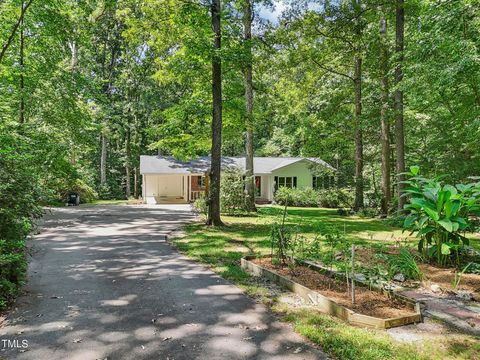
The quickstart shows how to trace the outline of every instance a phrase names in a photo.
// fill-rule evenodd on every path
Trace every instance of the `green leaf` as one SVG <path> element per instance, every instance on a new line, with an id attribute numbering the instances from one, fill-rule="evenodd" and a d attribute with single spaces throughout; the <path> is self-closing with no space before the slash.
<path id="1" fill-rule="evenodd" d="M 438 213 L 434 210 L 429 207 L 425 207 L 423 208 L 425 211 L 433 220 L 438 221 L 440 217 Z"/>
<path id="2" fill-rule="evenodd" d="M 456 222 L 452 222 L 452 231 L 454 232 L 458 231 L 458 230 L 460 226 L 460 224 Z"/>
<path id="3" fill-rule="evenodd" d="M 407 216 L 404 221 L 404 227 L 408 228 L 413 224 L 414 224 L 417 218 L 418 217 L 414 214 L 411 214 Z"/>
<path id="4" fill-rule="evenodd" d="M 410 169 L 410 173 L 414 176 L 418 175 L 420 169 L 419 166 L 411 166 Z"/>
<path id="5" fill-rule="evenodd" d="M 455 216 L 460 208 L 460 201 L 458 200 L 450 200 L 445 203 L 445 213 L 448 218 Z"/>
<path id="6" fill-rule="evenodd" d="M 452 232 L 453 230 L 453 224 L 450 220 L 445 218 L 446 219 L 439 220 L 438 223 L 439 224 L 446 230 L 449 232 Z"/>
<path id="7" fill-rule="evenodd" d="M 429 233 L 430 233 L 436 229 L 433 227 L 427 226 L 429 227 L 426 227 L 422 229 L 418 232 L 416 236 L 419 237 L 420 237 Z"/>
<path id="8" fill-rule="evenodd" d="M 451 251 L 451 247 L 448 244 L 444 243 L 441 246 L 441 253 L 444 255 L 449 255 Z"/>
<path id="9" fill-rule="evenodd" d="M 422 226 L 424 225 L 427 220 L 428 222 L 429 217 L 427 216 L 423 216 L 419 221 L 419 222 L 420 227 L 424 227 Z"/>
<path id="10" fill-rule="evenodd" d="M 457 194 L 457 190 L 454 186 L 450 185 L 446 185 L 443 187 L 443 191 L 448 191 L 450 192 L 452 197 L 455 197 Z"/>

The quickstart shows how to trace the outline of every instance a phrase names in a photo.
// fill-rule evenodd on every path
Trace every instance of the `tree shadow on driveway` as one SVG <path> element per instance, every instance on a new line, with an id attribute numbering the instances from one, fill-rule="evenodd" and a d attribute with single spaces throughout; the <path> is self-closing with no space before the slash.
<path id="1" fill-rule="evenodd" d="M 205 267 L 186 258 L 164 241 L 165 234 L 179 226 L 194 219 L 188 208 L 116 206 L 105 206 L 85 209 L 64 209 L 53 214 L 46 220 L 43 231 L 31 241 L 34 251 L 25 295 L 18 299 L 15 310 L 8 315 L 8 324 L 0 330 L 0 339 L 28 340 L 28 349 L 4 348 L 0 355 L 13 359 L 83 359 L 315 359 L 324 358 L 322 353 L 293 332 L 289 325 L 281 323 L 262 305 L 245 296 L 240 289 L 230 284 Z"/>

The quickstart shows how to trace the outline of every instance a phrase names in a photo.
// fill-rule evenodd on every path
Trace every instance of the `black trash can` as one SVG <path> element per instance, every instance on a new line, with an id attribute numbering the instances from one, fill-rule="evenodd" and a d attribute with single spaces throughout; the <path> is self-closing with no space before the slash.
<path id="1" fill-rule="evenodd" d="M 80 194 L 76 192 L 70 192 L 68 195 L 68 197 L 67 202 L 68 206 L 78 206 L 80 203 Z"/>

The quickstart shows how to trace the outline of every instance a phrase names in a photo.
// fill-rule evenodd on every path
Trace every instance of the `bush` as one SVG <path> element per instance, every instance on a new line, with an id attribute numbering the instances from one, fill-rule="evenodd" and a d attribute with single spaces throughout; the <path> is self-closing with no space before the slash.
<path id="1" fill-rule="evenodd" d="M 222 174 L 220 188 L 220 197 L 221 213 L 232 214 L 246 211 L 245 190 L 245 183 L 243 173 L 240 169 L 229 167 Z"/>
<path id="2" fill-rule="evenodd" d="M 318 204 L 318 193 L 314 190 L 310 188 L 301 189 L 281 187 L 275 192 L 275 202 L 278 204 L 283 205 L 305 207 L 316 207 Z"/>
<path id="3" fill-rule="evenodd" d="M 367 218 L 373 218 L 379 215 L 379 211 L 378 208 L 371 208 L 365 207 L 367 208 L 363 208 L 356 212 L 356 215 L 360 217 Z"/>
<path id="4" fill-rule="evenodd" d="M 123 189 L 116 184 L 111 182 L 106 185 L 98 187 L 98 193 L 97 198 L 99 198 L 103 200 L 127 200 L 127 198 Z"/>
<path id="5" fill-rule="evenodd" d="M 340 188 L 338 189 L 332 188 L 330 189 L 324 189 L 318 191 L 318 206 L 322 207 L 331 208 L 351 208 L 354 200 L 354 195 L 351 189 L 345 188 Z"/>
<path id="6" fill-rule="evenodd" d="M 0 309 L 13 299 L 24 280 L 26 268 L 25 239 L 34 227 L 35 219 L 40 217 L 43 213 L 42 209 L 38 204 L 43 198 L 44 193 L 41 189 L 40 182 L 34 167 L 35 160 L 27 155 L 28 151 L 28 145 L 23 146 L 18 140 L 4 134 L 0 134 L 0 264 Z"/>
<path id="7" fill-rule="evenodd" d="M 339 208 L 350 208 L 352 205 L 354 197 L 352 191 L 349 189 L 335 189 L 335 188 L 319 190 L 315 190 L 311 188 L 306 188 L 302 189 L 281 187 L 275 192 L 275 202 L 278 204 L 283 205 L 303 207 L 314 207 Z"/>
<path id="8" fill-rule="evenodd" d="M 76 179 L 68 186 L 61 190 L 61 198 L 66 200 L 68 193 L 73 192 L 78 192 L 80 195 L 80 203 L 89 203 L 97 199 L 98 195 L 96 191 L 90 186 L 81 179 Z"/>
<path id="9" fill-rule="evenodd" d="M 199 196 L 201 197 L 197 198 L 193 204 L 194 209 L 200 213 L 206 215 L 207 215 L 208 211 L 208 208 L 206 200 L 204 196 Z"/>

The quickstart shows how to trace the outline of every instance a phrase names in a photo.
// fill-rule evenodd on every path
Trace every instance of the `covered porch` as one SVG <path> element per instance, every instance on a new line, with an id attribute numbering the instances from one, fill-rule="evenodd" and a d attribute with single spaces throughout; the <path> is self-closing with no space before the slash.
<path id="1" fill-rule="evenodd" d="M 198 173 L 200 174 L 143 174 L 143 197 L 147 204 L 178 203 L 187 203 L 192 202 L 204 194 L 208 183 L 208 178 L 204 174 Z"/>

